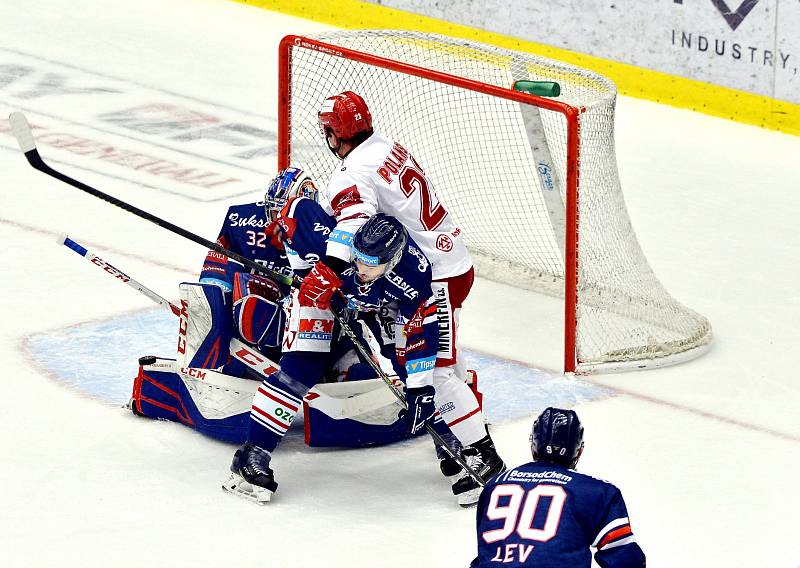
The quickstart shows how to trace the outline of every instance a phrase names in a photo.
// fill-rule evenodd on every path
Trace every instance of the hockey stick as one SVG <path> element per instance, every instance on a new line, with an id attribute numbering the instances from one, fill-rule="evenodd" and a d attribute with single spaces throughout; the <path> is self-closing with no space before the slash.
<path id="1" fill-rule="evenodd" d="M 175 316 L 180 317 L 180 308 L 98 256 L 66 235 L 61 235 L 56 242 L 78 254 L 100 268 L 112 277 L 130 286 L 154 302 L 172 312 Z M 340 405 L 336 410 L 335 418 L 348 418 L 376 408 L 386 401 L 387 393 L 383 391 L 369 391 L 356 397 L 349 397 L 345 399 L 335 399 Z M 267 359 L 259 352 L 233 338 L 230 347 L 234 357 L 261 375 L 278 370 L 275 363 Z M 237 383 L 213 383 L 205 377 L 205 383 L 241 391 L 241 385 Z M 219 376 L 221 381 L 228 376 L 209 369 L 199 369 L 204 373 L 212 373 L 208 376 Z M 180 369 L 173 360 L 170 368 L 171 372 L 178 373 Z M 239 353 L 244 350 L 247 356 L 243 357 Z"/>
<path id="2" fill-rule="evenodd" d="M 370 366 L 383 381 L 404 408 L 408 411 L 408 404 L 406 399 L 402 392 L 395 386 L 391 379 L 387 374 L 380 366 L 373 353 L 367 350 L 359 339 L 352 330 L 333 309 L 332 311 L 343 332 L 351 341 L 357 350 L 366 360 Z M 482 487 L 486 484 L 485 480 L 476 472 L 470 468 L 463 458 L 449 446 L 445 440 L 436 432 L 430 424 L 426 422 L 425 425 L 426 430 L 434 440 L 436 444 L 440 445 L 450 457 L 454 459 L 471 478 Z"/>
<path id="3" fill-rule="evenodd" d="M 11 130 L 31 167 L 41 172 L 111 204 L 207 248 L 234 260 L 256 272 L 266 276 L 276 282 L 298 288 L 302 280 L 295 276 L 291 277 L 265 267 L 216 243 L 203 238 L 187 230 L 72 178 L 54 169 L 44 162 L 37 149 L 28 121 L 22 113 L 16 112 L 9 116 Z M 366 360 L 391 391 L 404 408 L 408 410 L 408 404 L 403 394 L 393 383 L 374 358 L 373 354 L 367 350 L 346 322 L 334 311 L 334 317 L 347 337 L 351 340 L 356 349 Z M 431 436 L 479 485 L 484 486 L 486 482 L 467 465 L 463 458 L 454 451 L 449 446 L 430 424 L 426 423 L 426 430 Z"/>
<path id="4" fill-rule="evenodd" d="M 279 283 L 297 287 L 299 283 L 296 277 L 290 277 L 283 274 L 269 269 L 243 256 L 228 250 L 216 243 L 203 238 L 172 223 L 89 186 L 54 169 L 44 162 L 37 150 L 29 124 L 23 114 L 17 111 L 8 116 L 12 132 L 30 165 L 35 169 L 81 190 L 183 237 L 230 258 L 266 276 Z"/>
<path id="5" fill-rule="evenodd" d="M 180 316 L 180 309 L 165 298 L 161 296 L 112 265 L 99 257 L 78 243 L 71 239 L 66 235 L 61 235 L 57 242 L 72 250 L 106 272 L 144 295 L 156 303 L 169 310 L 176 316 Z"/>

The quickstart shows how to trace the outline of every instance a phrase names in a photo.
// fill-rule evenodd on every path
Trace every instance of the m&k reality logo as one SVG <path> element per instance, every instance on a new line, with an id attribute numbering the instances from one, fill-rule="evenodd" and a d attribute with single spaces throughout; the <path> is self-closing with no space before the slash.
<path id="1" fill-rule="evenodd" d="M 332 337 L 333 326 L 334 324 L 333 320 L 309 319 L 301 319 L 299 323 L 299 332 L 298 336 L 300 339 L 321 340 L 330 340 Z"/>

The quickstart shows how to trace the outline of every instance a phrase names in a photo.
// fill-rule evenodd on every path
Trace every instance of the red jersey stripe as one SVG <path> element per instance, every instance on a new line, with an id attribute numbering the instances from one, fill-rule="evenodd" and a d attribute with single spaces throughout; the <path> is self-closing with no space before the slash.
<path id="1" fill-rule="evenodd" d="M 288 430 L 289 426 L 281 422 L 269 414 L 254 405 L 252 408 L 253 410 L 258 412 L 261 415 L 267 418 L 274 423 L 283 430 Z"/>
<path id="2" fill-rule="evenodd" d="M 608 533 L 599 544 L 597 547 L 597 551 L 601 549 L 612 541 L 616 540 L 619 538 L 632 534 L 632 530 L 630 525 L 625 525 Z"/>
<path id="3" fill-rule="evenodd" d="M 299 408 L 267 392 L 263 388 L 259 387 L 258 392 L 262 394 L 268 398 L 289 409 L 295 412 L 299 411 Z"/>

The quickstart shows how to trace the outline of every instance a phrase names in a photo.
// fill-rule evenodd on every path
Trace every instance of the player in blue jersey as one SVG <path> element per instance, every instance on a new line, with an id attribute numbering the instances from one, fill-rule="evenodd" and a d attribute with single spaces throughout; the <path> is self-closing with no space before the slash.
<path id="1" fill-rule="evenodd" d="M 438 345 L 438 328 L 431 288 L 430 264 L 396 219 L 379 214 L 364 224 L 354 238 L 355 266 L 346 270 L 340 288 L 349 307 L 366 312 L 385 311 L 392 324 L 376 332 L 384 353 L 394 361 L 396 370 L 406 378 L 408 410 L 404 418 L 407 431 L 411 434 L 419 432 L 436 411 L 432 378 Z M 331 360 L 331 354 L 339 335 L 332 309 L 343 310 L 345 301 L 338 296 L 333 302 L 308 304 L 295 289 L 288 310 L 280 372 L 265 378 L 254 398 L 248 442 L 235 453 L 229 480 L 222 486 L 225 490 L 261 503 L 269 501 L 277 487 L 270 464 L 272 454 L 288 430 L 305 394 L 321 380 L 324 368 Z M 308 262 L 311 251 L 324 250 L 325 238 L 315 235 L 313 230 L 304 230 L 315 225 L 297 223 L 298 208 L 314 202 L 300 198 L 290 201 L 279 214 L 278 221 L 295 262 Z M 386 256 L 375 254 L 376 243 L 386 251 Z M 323 246 L 318 249 L 313 246 L 314 240 Z"/>
<path id="2" fill-rule="evenodd" d="M 375 337 L 381 342 L 384 355 L 391 359 L 399 376 L 407 378 L 407 396 L 410 407 L 405 419 L 410 433 L 419 432 L 436 411 L 435 392 L 453 407 L 452 393 L 459 391 L 448 374 L 434 390 L 434 372 L 439 341 L 435 302 L 431 286 L 430 264 L 396 219 L 382 215 L 370 221 L 377 232 L 363 231 L 364 242 L 354 248 L 354 254 L 361 256 L 337 285 L 348 298 L 351 308 L 381 316 L 365 318 Z M 330 308 L 332 293 L 326 298 L 309 302 L 295 290 L 289 303 L 280 373 L 266 379 L 254 398 L 249 440 L 237 453 L 231 468 L 233 474 L 223 487 L 229 491 L 260 502 L 268 501 L 277 486 L 269 465 L 272 453 L 287 430 L 304 394 L 319 381 L 321 369 L 331 360 L 330 352 L 338 337 L 338 329 Z M 335 223 L 314 200 L 299 195 L 287 200 L 294 174 L 290 169 L 278 176 L 270 191 L 281 198 L 267 201 L 275 216 L 279 234 L 297 274 L 303 276 L 309 272 L 324 253 Z M 499 471 L 503 466 L 485 429 L 482 436 L 474 445 L 481 448 L 488 463 Z M 369 247 L 391 245 L 389 257 L 370 253 Z M 476 501 L 468 489 L 459 495 L 459 502 Z M 470 413 L 482 420 L 479 409 Z M 371 260 L 373 265 L 364 264 L 364 260 Z"/>
<path id="3" fill-rule="evenodd" d="M 180 339 L 177 360 L 144 358 L 134 384 L 131 409 L 139 415 L 178 421 L 214 438 L 242 443 L 249 437 L 252 409 L 264 409 L 259 401 L 270 388 L 269 383 L 258 386 L 265 376 L 278 371 L 285 319 L 283 303 L 288 290 L 226 258 L 211 252 L 204 265 L 200 282 L 182 282 Z M 290 262 L 296 273 L 303 277 L 316 259 L 312 253 L 323 251 L 333 222 L 316 203 L 316 189 L 310 178 L 297 168 L 289 168 L 272 181 L 264 202 L 230 207 L 217 242 L 242 255 L 287 274 Z M 357 355 L 349 342 L 336 337 L 331 346 L 321 382 L 328 383 L 324 390 L 311 393 L 304 416 L 305 442 L 311 446 L 359 447 L 389 443 L 408 436 L 397 417 L 399 405 L 392 397 L 371 396 L 371 390 L 386 389 L 379 381 L 365 381 L 375 374 Z M 313 329 L 315 322 L 309 330 L 299 330 L 307 337 L 322 337 L 327 332 Z M 347 397 L 346 408 L 337 405 L 337 395 Z M 348 381 L 341 389 L 329 383 Z M 273 424 L 261 414 L 258 419 Z"/>
<path id="4" fill-rule="evenodd" d="M 435 368 L 439 337 L 438 323 L 431 285 L 431 270 L 429 262 L 397 218 L 379 213 L 369 219 L 355 234 L 352 245 L 353 263 L 342 275 L 341 290 L 348 299 L 348 305 L 359 312 L 371 314 L 371 318 L 364 318 L 381 345 L 383 353 L 392 361 L 401 376 L 405 377 L 408 427 L 412 434 L 419 433 L 436 412 L 433 372 Z"/>
<path id="5" fill-rule="evenodd" d="M 291 276 L 292 272 L 283 245 L 270 229 L 271 220 L 265 216 L 264 201 L 259 202 L 230 206 L 217 239 L 217 243 L 228 250 L 246 257 L 274 271 Z M 233 291 L 235 274 L 239 272 L 251 272 L 240 263 L 214 251 L 209 251 L 200 274 L 200 282 L 215 284 L 228 291 Z"/>
<path id="6" fill-rule="evenodd" d="M 478 556 L 472 561 L 471 568 L 507 567 L 570 568 L 590 568 L 592 561 L 591 549 L 595 548 L 594 559 L 601 568 L 640 568 L 646 565 L 644 553 L 636 542 L 623 498 L 619 489 L 611 483 L 574 471 L 583 449 L 583 428 L 575 412 L 551 407 L 543 411 L 534 423 L 531 436 L 531 449 L 534 461 L 509 470 L 491 479 L 481 492 L 477 512 Z"/>
<path id="7" fill-rule="evenodd" d="M 278 301 L 288 293 L 288 286 L 276 284 L 267 278 L 254 273 L 238 262 L 214 251 L 209 251 L 202 268 L 199 284 L 206 286 L 205 294 L 213 305 L 221 301 L 232 310 L 232 323 L 235 334 L 250 344 L 256 346 L 271 359 L 277 359 L 280 355 L 280 335 L 283 324 L 282 311 Z M 282 243 L 274 233 L 272 221 L 265 213 L 263 201 L 229 207 L 216 242 L 229 250 L 252 260 L 276 272 L 290 276 L 292 270 Z M 215 285 L 219 289 L 208 288 L 208 285 Z"/>
<path id="8" fill-rule="evenodd" d="M 249 404 L 253 390 L 249 381 L 236 381 L 245 378 L 257 379 L 274 367 L 279 357 L 284 318 L 281 301 L 289 289 L 251 271 L 240 263 L 214 251 L 209 251 L 201 270 L 199 282 L 183 282 L 179 286 L 181 307 L 177 356 L 172 366 L 165 359 L 154 366 L 142 365 L 134 384 L 131 408 L 134 413 L 155 418 L 179 421 L 212 437 L 228 441 L 240 441 L 246 437 Z M 229 206 L 216 243 L 274 271 L 288 275 L 292 273 L 283 245 L 270 228 L 271 219 L 265 214 L 263 201 Z M 189 372 L 205 377 L 207 385 L 214 384 L 215 388 L 195 385 Z M 207 369 L 214 372 L 202 372 L 198 369 Z"/>

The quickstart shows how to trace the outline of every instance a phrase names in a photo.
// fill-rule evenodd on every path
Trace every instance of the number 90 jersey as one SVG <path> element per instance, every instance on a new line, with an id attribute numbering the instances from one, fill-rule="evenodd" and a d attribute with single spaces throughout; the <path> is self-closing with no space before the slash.
<path id="1" fill-rule="evenodd" d="M 645 556 L 635 540 L 621 492 L 612 484 L 549 462 L 532 462 L 510 470 L 490 480 L 482 491 L 478 504 L 477 515 L 478 556 L 472 561 L 471 568 L 505 567 L 570 568 L 591 568 L 591 548 L 595 549 L 595 561 L 603 568 L 640 568 L 645 566 Z"/>
<path id="2" fill-rule="evenodd" d="M 404 147 L 375 132 L 347 155 L 332 175 L 326 191 L 326 211 L 335 217 L 337 224 L 328 241 L 327 254 L 349 262 L 352 238 L 359 227 L 372 215 L 381 212 L 394 216 L 402 223 L 430 261 L 434 280 L 465 274 L 472 267 L 472 261 L 463 241 L 461 231 L 436 196 L 432 183 L 415 160 Z"/>

